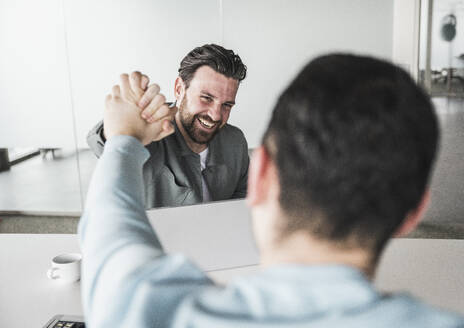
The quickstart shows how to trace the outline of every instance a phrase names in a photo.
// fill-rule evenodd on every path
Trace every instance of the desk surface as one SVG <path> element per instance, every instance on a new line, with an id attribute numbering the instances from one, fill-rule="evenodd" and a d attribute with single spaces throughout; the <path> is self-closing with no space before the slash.
<path id="1" fill-rule="evenodd" d="M 49 235 L 0 234 L 0 327 L 16 328 L 27 322 L 32 327 L 40 327 L 55 314 L 83 314 L 80 299 L 80 284 L 62 285 L 47 278 L 46 273 L 52 257 L 61 253 L 79 251 L 77 235 Z M 429 303 L 464 313 L 464 256 L 464 240 L 400 239 L 395 239 L 388 247 L 382 260 L 376 280 L 376 285 L 381 289 L 387 291 L 408 291 Z M 254 273 L 260 269 L 257 265 L 210 271 L 209 276 L 221 283 L 225 283 L 238 275 Z M 232 250 L 214 248 L 209 251 L 226 254 Z"/>
<path id="2" fill-rule="evenodd" d="M 63 235 L 21 234 L 0 234 L 0 327 L 9 327 L 13 328 L 22 326 L 26 323 L 33 327 L 41 327 L 53 316 L 57 314 L 83 314 L 80 299 L 80 283 L 67 284 L 61 284 L 47 278 L 46 273 L 51 263 L 51 259 L 58 254 L 72 252 L 80 252 L 76 235 Z"/>

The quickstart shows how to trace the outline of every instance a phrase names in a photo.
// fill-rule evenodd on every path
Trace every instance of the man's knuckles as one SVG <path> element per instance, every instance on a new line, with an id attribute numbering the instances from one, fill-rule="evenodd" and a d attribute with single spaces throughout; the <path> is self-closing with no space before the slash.
<path id="1" fill-rule="evenodd" d="M 166 100 L 165 96 L 161 94 L 157 94 L 152 100 L 149 105 L 149 106 L 144 109 L 142 113 L 142 117 L 146 119 L 148 119 L 153 116 L 159 116 L 157 112 L 165 112 L 167 108 L 165 104 Z"/>
<path id="2" fill-rule="evenodd" d="M 149 80 L 148 76 L 147 76 L 143 74 L 141 78 L 141 88 L 144 90 L 146 90 L 148 86 L 149 82 Z"/>
<path id="3" fill-rule="evenodd" d="M 147 106 L 151 101 L 153 99 L 159 94 L 160 90 L 160 89 L 159 85 L 155 84 L 151 84 L 145 92 L 140 101 L 140 106 L 143 107 Z"/>
<path id="4" fill-rule="evenodd" d="M 130 78 L 132 78 L 134 80 L 140 80 L 142 76 L 142 74 L 138 71 L 134 71 L 130 74 Z"/>
<path id="5" fill-rule="evenodd" d="M 153 100 L 155 103 L 157 107 L 161 107 L 166 101 L 166 97 L 162 94 L 158 93 L 158 95 L 157 93 Z"/>

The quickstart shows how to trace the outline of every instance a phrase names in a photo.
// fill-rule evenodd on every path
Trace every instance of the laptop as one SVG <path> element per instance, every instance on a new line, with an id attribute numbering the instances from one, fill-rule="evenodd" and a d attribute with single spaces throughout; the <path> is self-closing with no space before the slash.
<path id="1" fill-rule="evenodd" d="M 258 252 L 252 235 L 251 216 L 244 200 L 231 200 L 178 207 L 152 209 L 147 211 L 147 215 L 151 224 L 156 231 L 162 245 L 167 253 L 183 253 L 193 260 L 203 271 L 212 271 L 243 267 L 258 264 L 259 260 Z"/>

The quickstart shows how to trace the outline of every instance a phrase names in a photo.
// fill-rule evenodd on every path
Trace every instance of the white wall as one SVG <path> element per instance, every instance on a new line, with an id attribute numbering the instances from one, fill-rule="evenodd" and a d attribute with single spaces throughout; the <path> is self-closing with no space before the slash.
<path id="1" fill-rule="evenodd" d="M 393 61 L 405 69 L 417 80 L 419 46 L 419 34 L 420 14 L 421 0 L 394 0 L 393 19 Z"/>
<path id="2" fill-rule="evenodd" d="M 102 116 L 104 97 L 118 80 L 118 74 L 136 69 L 148 73 L 154 81 L 159 82 L 168 99 L 172 99 L 172 86 L 180 59 L 195 46 L 211 42 L 220 43 L 237 51 L 249 68 L 249 75 L 242 85 L 230 121 L 243 129 L 251 147 L 258 144 L 276 98 L 284 86 L 307 60 L 319 54 L 331 51 L 345 51 L 365 53 L 391 59 L 393 38 L 393 0 L 294 0 L 246 1 L 242 0 L 166 1 L 140 0 L 95 1 L 49 0 L 0 0 L 0 147 L 29 147 L 68 146 L 73 144 L 73 115 L 75 119 L 76 136 L 79 147 L 86 147 L 85 134 Z"/>
<path id="3" fill-rule="evenodd" d="M 102 118 L 104 96 L 110 92 L 113 85 L 119 83 L 119 74 L 139 69 L 160 85 L 168 100 L 173 98 L 173 83 L 177 75 L 178 65 L 185 54 L 196 46 L 206 43 L 220 42 L 219 4 L 217 0 L 190 1 L 186 0 L 168 1 L 134 0 L 101 0 L 97 1 L 87 0 L 65 1 L 65 15 L 69 48 L 70 68 L 79 147 L 87 147 L 85 137 L 89 129 Z"/>
<path id="4" fill-rule="evenodd" d="M 60 0 L 0 0 L 0 147 L 42 147 L 46 146 L 55 147 L 68 147 L 74 144 L 73 137 L 71 105 L 67 71 L 62 7 Z"/>
<path id="5" fill-rule="evenodd" d="M 391 59 L 392 49 L 392 1 L 378 0 L 338 0 L 296 1 L 274 0 L 264 1 L 224 0 L 224 45 L 238 51 L 249 68 L 249 75 L 242 85 L 237 98 L 237 106 L 232 114 L 230 122 L 244 129 L 250 147 L 257 146 L 268 121 L 273 106 L 282 90 L 305 63 L 311 58 L 320 54 L 333 51 L 345 51 L 369 54 Z"/>

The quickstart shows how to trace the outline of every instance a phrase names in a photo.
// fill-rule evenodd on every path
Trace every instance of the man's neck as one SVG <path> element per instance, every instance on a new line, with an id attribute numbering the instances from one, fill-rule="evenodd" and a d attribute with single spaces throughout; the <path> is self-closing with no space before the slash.
<path id="1" fill-rule="evenodd" d="M 188 147 L 194 152 L 198 154 L 205 150 L 208 146 L 207 144 L 200 144 L 193 141 L 185 130 L 183 125 L 181 121 L 180 122 L 179 112 L 175 117 L 176 123 Z"/>
<path id="2" fill-rule="evenodd" d="M 347 248 L 342 245 L 335 245 L 327 241 L 316 240 L 303 232 L 297 232 L 277 242 L 272 246 L 261 250 L 261 262 L 263 266 L 271 266 L 279 264 L 325 265 L 344 265 L 356 268 L 365 274 L 369 279 L 373 278 L 375 271 L 375 264 L 370 255 L 365 251 L 358 248 Z"/>

